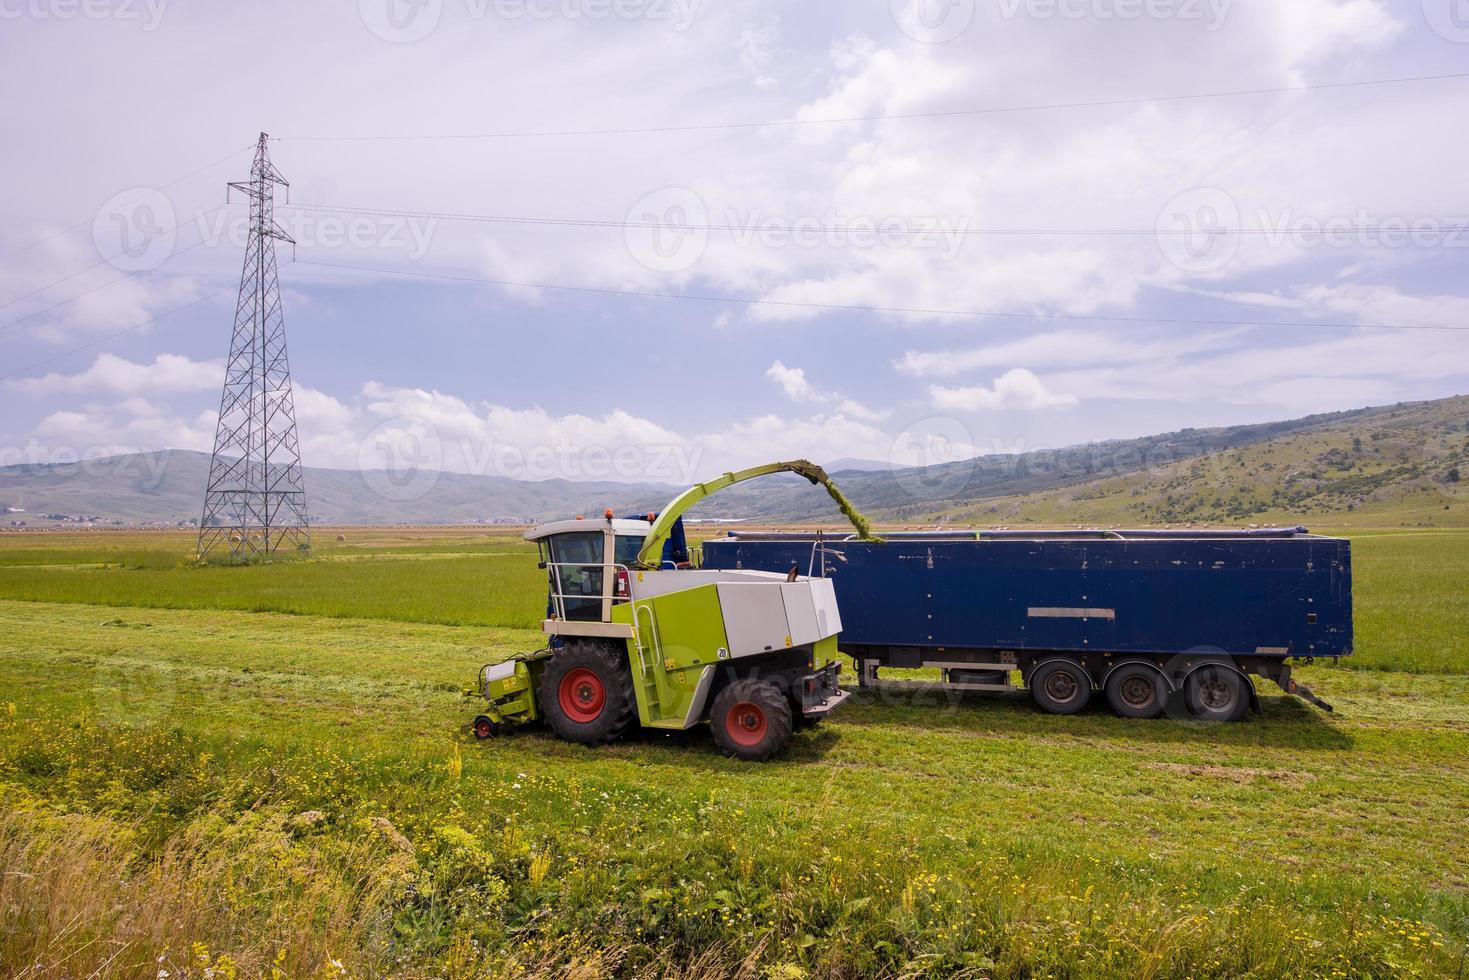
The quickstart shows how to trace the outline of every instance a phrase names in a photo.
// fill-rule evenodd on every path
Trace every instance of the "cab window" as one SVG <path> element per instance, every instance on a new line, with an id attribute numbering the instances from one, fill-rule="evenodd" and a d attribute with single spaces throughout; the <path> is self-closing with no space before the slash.
<path id="1" fill-rule="evenodd" d="M 642 548 L 645 540 L 645 536 L 619 535 L 616 538 L 614 564 L 630 567 L 636 563 L 638 554 Z"/>
<path id="2" fill-rule="evenodd" d="M 603 590 L 603 535 L 600 531 L 576 532 L 555 535 L 548 539 L 552 566 L 548 571 L 550 592 L 560 592 L 566 620 L 599 621 L 601 617 L 601 598 Z M 554 599 L 551 604 L 554 612 Z"/>

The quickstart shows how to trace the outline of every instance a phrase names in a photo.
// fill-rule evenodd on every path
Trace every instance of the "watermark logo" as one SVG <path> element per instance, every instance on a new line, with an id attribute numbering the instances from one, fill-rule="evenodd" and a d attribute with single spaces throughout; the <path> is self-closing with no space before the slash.
<path id="1" fill-rule="evenodd" d="M 463 7 L 454 11 L 471 21 L 493 20 L 502 22 L 601 21 L 612 20 L 666 22 L 676 33 L 688 30 L 697 15 L 701 0 L 457 0 Z M 359 0 L 359 16 L 369 32 L 388 43 L 403 44 L 423 40 L 438 29 L 445 13 L 444 0 Z"/>
<path id="2" fill-rule="evenodd" d="M 903 33 L 914 40 L 923 43 L 939 44 L 955 40 L 968 29 L 973 20 L 975 12 L 975 0 L 890 0 L 890 9 L 894 22 Z"/>
<path id="3" fill-rule="evenodd" d="M 667 187 L 655 191 L 639 199 L 628 211 L 624 227 L 624 242 L 630 254 L 643 266 L 655 272 L 668 273 L 686 270 L 698 262 L 707 248 L 709 236 L 707 209 L 701 197 L 691 189 L 680 187 Z"/>
<path id="4" fill-rule="evenodd" d="M 1193 274 L 1217 271 L 1233 261 L 1243 240 L 1273 249 L 1290 248 L 1303 250 L 1323 248 L 1367 250 L 1410 248 L 1469 248 L 1469 215 L 1421 216 L 1378 215 L 1361 207 L 1351 214 L 1318 215 L 1301 213 L 1289 208 L 1275 210 L 1260 208 L 1253 212 L 1248 227 L 1244 226 L 1241 210 L 1231 196 L 1220 188 L 1194 188 L 1176 196 L 1160 211 L 1155 227 L 1155 239 L 1162 256 L 1174 265 Z"/>
<path id="5" fill-rule="evenodd" d="M 402 253 L 409 260 L 416 261 L 428 254 L 439 227 L 439 219 L 419 216 L 357 215 L 318 212 L 285 205 L 276 212 L 277 222 L 300 248 L 340 249 L 378 249 Z M 251 220 L 246 212 L 232 215 L 222 210 L 196 211 L 192 222 L 206 246 L 215 247 L 224 242 L 240 250 L 247 247 Z"/>
<path id="6" fill-rule="evenodd" d="M 26 19 L 63 21 L 86 20 L 108 20 L 137 23 L 145 33 L 155 31 L 161 24 L 167 8 L 168 0 L 0 0 L 0 20 L 17 20 Z"/>
<path id="7" fill-rule="evenodd" d="M 1189 189 L 1175 196 L 1159 212 L 1155 225 L 1155 239 L 1163 258 L 1187 272 L 1202 273 L 1217 271 L 1230 262 L 1238 249 L 1239 210 L 1234 200 L 1227 192 L 1215 187 Z"/>
<path id="8" fill-rule="evenodd" d="M 98 253 L 114 267 L 125 272 L 146 271 L 157 267 L 173 253 L 177 236 L 177 222 L 172 202 L 161 190 L 144 187 L 135 187 L 116 194 L 103 203 L 96 213 L 92 226 L 93 241 Z"/>
<path id="9" fill-rule="evenodd" d="M 418 499 L 431 492 L 438 483 L 444 460 L 443 445 L 436 428 L 425 419 L 408 416 L 399 416 L 386 420 L 375 426 L 359 444 L 358 463 L 365 482 L 370 490 L 385 500 L 400 502 Z"/>
<path id="10" fill-rule="evenodd" d="M 770 248 L 835 249 L 851 248 L 860 249 L 880 247 L 938 251 L 942 260 L 951 261 L 960 253 L 970 225 L 969 217 L 936 216 L 848 216 L 831 207 L 823 216 L 805 216 L 792 219 L 781 216 L 766 216 L 758 210 L 744 214 L 730 211 L 725 214 L 726 226 L 736 247 L 747 247 L 757 244 Z"/>
<path id="11" fill-rule="evenodd" d="M 963 488 L 968 482 L 974 470 L 975 451 L 972 433 L 960 420 L 949 416 L 930 416 L 915 421 L 896 436 L 890 448 L 888 460 L 894 470 L 895 480 L 903 491 L 918 500 L 932 500 L 947 496 Z"/>
<path id="12" fill-rule="evenodd" d="M 711 224 L 707 205 L 697 193 L 685 187 L 665 187 L 643 196 L 629 209 L 624 222 L 624 240 L 630 254 L 644 267 L 657 272 L 680 272 L 695 265 L 707 250 L 712 232 L 721 234 L 737 248 L 861 249 L 890 248 L 937 251 L 941 260 L 950 261 L 958 257 L 969 232 L 970 218 L 962 216 L 875 216 L 846 214 L 832 207 L 823 214 L 792 217 L 766 214 L 759 210 L 741 211 L 729 208 Z"/>
<path id="13" fill-rule="evenodd" d="M 1201 24 L 1206 32 L 1214 32 L 1223 27 L 1234 0 L 998 0 L 999 14 L 1008 21 L 1022 18 L 1040 21 L 1117 21 L 1124 22 L 1150 20 Z"/>
<path id="14" fill-rule="evenodd" d="M 372 34 L 384 41 L 396 44 L 412 43 L 423 39 L 433 32 L 439 24 L 443 13 L 443 0 L 359 0 L 359 14 L 363 23 Z"/>
<path id="15" fill-rule="evenodd" d="M 172 666 L 161 662 L 140 663 L 133 661 L 122 663 L 105 660 L 97 665 L 92 678 L 92 699 L 98 718 L 105 723 L 135 727 L 140 727 L 166 720 L 172 714 L 178 697 L 175 670 Z M 122 631 L 146 629 L 146 625 L 115 618 L 103 624 L 105 629 Z"/>
<path id="16" fill-rule="evenodd" d="M 1455 43 L 1469 43 L 1469 0 L 1423 0 L 1422 6 L 1424 18 L 1433 31 L 1445 39 Z"/>

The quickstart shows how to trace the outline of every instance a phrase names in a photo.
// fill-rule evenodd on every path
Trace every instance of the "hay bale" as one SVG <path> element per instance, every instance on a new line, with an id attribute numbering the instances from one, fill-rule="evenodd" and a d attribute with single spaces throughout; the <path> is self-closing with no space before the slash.
<path id="1" fill-rule="evenodd" d="M 344 534 L 340 533 L 336 537 L 336 542 L 345 542 L 346 539 Z"/>

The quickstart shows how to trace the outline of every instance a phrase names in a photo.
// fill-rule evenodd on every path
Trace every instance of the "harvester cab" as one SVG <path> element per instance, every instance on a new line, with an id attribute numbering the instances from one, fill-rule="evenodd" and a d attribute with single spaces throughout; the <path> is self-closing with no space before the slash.
<path id="1" fill-rule="evenodd" d="M 475 720 L 475 734 L 484 738 L 506 725 L 541 719 L 561 738 L 591 744 L 612 742 L 635 726 L 682 730 L 709 721 L 716 742 L 725 753 L 742 759 L 765 760 L 785 749 L 796 723 L 818 721 L 850 696 L 838 686 L 837 636 L 842 624 L 830 580 L 759 571 L 696 569 L 683 538 L 682 515 L 689 507 L 727 485 L 770 473 L 793 471 L 827 487 L 863 534 L 867 528 L 818 466 L 791 460 L 731 473 L 688 489 L 658 514 L 642 519 L 613 517 L 556 521 L 529 530 L 524 537 L 537 543 L 548 583 L 547 648 L 483 668 L 480 686 L 489 708 Z"/>

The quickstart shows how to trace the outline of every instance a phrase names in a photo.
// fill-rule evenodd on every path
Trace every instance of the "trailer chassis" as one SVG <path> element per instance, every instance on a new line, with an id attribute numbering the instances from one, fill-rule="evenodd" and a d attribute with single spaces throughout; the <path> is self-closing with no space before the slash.
<path id="1" fill-rule="evenodd" d="M 1014 693 L 1029 685 L 1040 667 L 1058 663 L 1079 667 L 1087 676 L 1093 691 L 1105 692 L 1114 673 L 1127 666 L 1139 666 L 1155 673 L 1165 686 L 1169 701 L 1175 701 L 1186 689 L 1190 676 L 1207 667 L 1232 671 L 1244 682 L 1251 712 L 1260 713 L 1259 699 L 1249 676 L 1259 676 L 1276 684 L 1281 690 L 1331 713 L 1334 707 L 1292 677 L 1292 665 L 1281 659 L 1210 652 L 1163 655 L 1147 654 L 1079 653 L 1069 651 L 954 650 L 941 648 L 856 646 L 843 649 L 854 659 L 859 690 L 914 694 L 935 693 Z M 880 669 L 940 669 L 940 680 L 888 679 L 879 676 Z M 1014 683 L 1018 672 L 1022 684 Z M 1159 713 L 1171 707 L 1164 703 Z"/>

